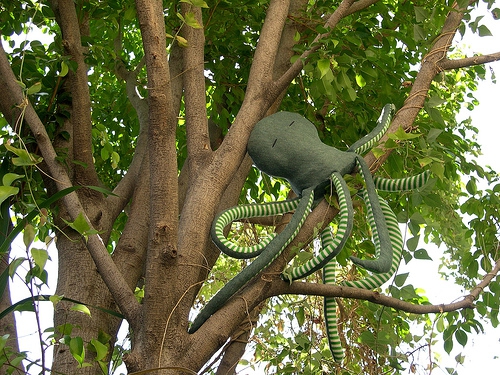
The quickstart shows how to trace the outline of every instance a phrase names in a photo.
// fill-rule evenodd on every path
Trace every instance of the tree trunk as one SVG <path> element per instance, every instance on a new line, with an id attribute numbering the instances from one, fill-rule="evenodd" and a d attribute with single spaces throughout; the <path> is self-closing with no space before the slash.
<path id="1" fill-rule="evenodd" d="M 13 312 L 10 313 L 2 319 L 0 319 L 0 336 L 9 335 L 4 352 L 0 354 L 0 358 L 5 355 L 11 361 L 19 351 L 18 341 L 17 339 L 16 322 L 15 317 Z M 8 285 L 6 285 L 5 289 L 0 291 L 0 293 L 3 292 L 2 296 L 0 299 L 0 312 L 11 306 L 12 304 L 10 296 L 10 289 Z M 0 260 L 0 275 L 9 267 L 9 254 L 5 253 Z M 7 365 L 0 366 L 0 375 L 6 375 L 8 370 L 11 371 L 11 367 Z M 24 372 L 24 367 L 22 363 L 16 366 L 20 372 Z"/>
<path id="2" fill-rule="evenodd" d="M 115 310 L 115 305 L 110 303 L 111 298 L 109 292 L 98 273 L 94 263 L 81 239 L 73 233 L 70 239 L 68 234 L 58 236 L 57 244 L 59 261 L 58 265 L 59 269 L 56 295 L 63 296 L 94 306 Z M 119 327 L 121 320 L 103 311 L 90 307 L 90 316 L 79 311 L 72 310 L 74 303 L 62 301 L 56 305 L 54 316 L 54 323 L 57 341 L 67 334 L 72 338 L 79 337 L 83 339 L 86 355 L 85 361 L 91 363 L 95 353 L 87 349 L 88 343 L 93 339 L 98 339 L 99 334 L 109 335 L 115 338 Z M 72 355 L 69 346 L 58 343 L 54 349 L 54 358 L 52 372 L 66 374 L 103 374 L 96 366 L 77 368 L 78 363 Z M 110 352 L 111 354 L 114 342 L 110 341 Z"/>

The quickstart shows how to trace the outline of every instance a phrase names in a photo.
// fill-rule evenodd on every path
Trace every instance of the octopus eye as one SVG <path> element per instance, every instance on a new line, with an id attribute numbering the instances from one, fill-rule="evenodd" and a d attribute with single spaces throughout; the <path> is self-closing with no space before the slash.
<path id="1" fill-rule="evenodd" d="M 272 147 L 273 149 L 277 141 L 277 139 L 275 139 L 272 145 Z"/>
<path id="2" fill-rule="evenodd" d="M 289 126 L 293 125 L 295 121 L 292 121 L 289 125 Z"/>

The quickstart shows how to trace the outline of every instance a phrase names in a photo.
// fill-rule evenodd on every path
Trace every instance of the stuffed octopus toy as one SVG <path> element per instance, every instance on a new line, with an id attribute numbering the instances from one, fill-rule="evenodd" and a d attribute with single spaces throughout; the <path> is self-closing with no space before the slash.
<path id="1" fill-rule="evenodd" d="M 372 232 L 375 249 L 375 259 L 350 258 L 353 263 L 371 272 L 367 278 L 354 281 L 344 281 L 341 285 L 370 289 L 378 288 L 393 276 L 399 266 L 403 245 L 403 241 L 396 217 L 386 202 L 378 196 L 377 190 L 394 191 L 404 191 L 422 187 L 430 177 L 428 171 L 413 177 L 398 179 L 372 178 L 369 167 L 361 155 L 377 143 L 389 127 L 395 108 L 391 103 L 384 107 L 376 126 L 369 134 L 356 142 L 344 152 L 321 142 L 316 127 L 300 114 L 286 112 L 279 112 L 263 119 L 257 123 L 249 138 L 247 150 L 256 167 L 268 175 L 287 179 L 298 198 L 271 203 L 240 205 L 226 210 L 217 215 L 213 222 L 211 233 L 212 240 L 223 253 L 238 259 L 257 258 L 224 286 L 203 308 L 190 326 L 189 332 L 193 333 L 247 283 L 273 262 L 296 236 L 313 206 L 335 189 L 339 203 L 340 217 L 336 234 L 332 236 L 329 225 L 321 232 L 321 250 L 301 266 L 293 267 L 282 274 L 284 280 L 291 282 L 323 269 L 323 282 L 334 284 L 336 264 L 333 259 L 343 248 L 353 228 L 353 207 L 349 188 L 343 176 L 359 171 L 364 181 L 364 187 L 357 193 L 366 204 L 368 223 Z M 243 247 L 231 242 L 224 236 L 224 228 L 234 221 L 255 217 L 262 217 L 282 214 L 294 211 L 293 217 L 281 233 L 269 235 L 256 245 Z M 341 362 L 344 354 L 338 334 L 335 298 L 325 298 L 324 307 L 328 341 L 334 360 Z"/>

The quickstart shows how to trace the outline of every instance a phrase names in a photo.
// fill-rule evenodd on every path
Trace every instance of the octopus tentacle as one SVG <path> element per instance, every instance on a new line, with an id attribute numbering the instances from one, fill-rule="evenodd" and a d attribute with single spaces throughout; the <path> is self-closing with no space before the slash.
<path id="1" fill-rule="evenodd" d="M 405 178 L 395 179 L 391 179 L 379 177 L 374 177 L 373 179 L 375 187 L 378 190 L 394 192 L 397 191 L 407 191 L 419 188 L 423 186 L 428 180 L 430 176 L 430 171 L 424 171 L 423 173 L 413 176 Z"/>
<path id="2" fill-rule="evenodd" d="M 373 213 L 375 224 L 375 231 L 379 240 L 379 244 L 376 243 L 377 259 L 363 260 L 353 256 L 350 258 L 352 262 L 365 269 L 373 272 L 380 273 L 388 272 L 391 267 L 393 251 L 386 222 L 370 171 L 368 166 L 362 157 L 359 156 L 356 160 L 366 184 L 366 199 L 364 198 L 366 205 L 369 206 Z"/>
<path id="3" fill-rule="evenodd" d="M 332 174 L 331 178 L 336 190 L 339 202 L 339 209 L 341 217 L 336 236 L 332 237 L 329 225 L 324 229 L 321 234 L 322 250 L 314 257 L 301 266 L 293 268 L 288 272 L 283 274 L 283 279 L 296 280 L 305 277 L 319 270 L 340 252 L 351 233 L 353 225 L 353 210 L 352 203 L 348 187 L 340 174 L 336 172 Z"/>
<path id="4" fill-rule="evenodd" d="M 303 193 L 296 210 L 289 223 L 282 232 L 275 237 L 273 239 L 262 252 L 259 257 L 226 284 L 216 294 L 204 307 L 195 319 L 189 329 L 190 334 L 196 332 L 206 320 L 218 310 L 235 294 L 248 282 L 268 266 L 281 254 L 284 249 L 296 236 L 306 219 L 314 201 L 314 188 L 307 188 Z"/>
<path id="5" fill-rule="evenodd" d="M 260 254 L 277 234 L 273 233 L 263 239 L 259 244 L 251 246 L 241 246 L 229 240 L 225 237 L 223 232 L 225 227 L 234 221 L 247 218 L 259 217 L 263 217 L 281 214 L 288 212 L 294 211 L 299 203 L 299 198 L 289 200 L 260 204 L 252 204 L 236 206 L 228 209 L 218 214 L 212 223 L 211 234 L 212 240 L 221 251 L 230 256 L 239 259 L 245 259 L 252 258 Z"/>
<path id="6" fill-rule="evenodd" d="M 379 141 L 390 126 L 393 114 L 395 111 L 395 106 L 392 104 L 386 104 L 383 109 L 380 118 L 377 123 L 377 126 L 369 133 L 349 147 L 348 152 L 355 152 L 361 154 L 372 148 L 375 143 Z"/>
<path id="7" fill-rule="evenodd" d="M 339 335 L 339 329 L 337 321 L 337 304 L 334 297 L 325 297 L 323 303 L 326 332 L 330 350 L 335 361 L 341 363 L 344 357 L 344 352 Z M 323 284 L 336 284 L 336 263 L 332 260 L 323 268 Z"/>
<path id="8" fill-rule="evenodd" d="M 374 289 L 379 287 L 392 277 L 398 268 L 401 256 L 403 245 L 403 240 L 396 217 L 390 207 L 385 200 L 380 199 L 380 204 L 388 226 L 391 242 L 394 252 L 390 271 L 382 274 L 373 274 L 366 278 L 361 280 L 349 281 L 342 282 L 342 285 L 367 289 Z M 341 362 L 344 356 L 344 354 L 338 332 L 336 304 L 334 297 L 325 297 L 324 301 L 325 321 L 330 349 L 336 362 Z M 332 260 L 325 267 L 323 273 L 323 283 L 336 284 L 335 275 L 337 267 L 337 263 Z M 368 208 L 368 216 L 369 224 L 372 230 L 376 227 L 372 211 Z M 366 194 L 365 190 L 362 194 Z"/>

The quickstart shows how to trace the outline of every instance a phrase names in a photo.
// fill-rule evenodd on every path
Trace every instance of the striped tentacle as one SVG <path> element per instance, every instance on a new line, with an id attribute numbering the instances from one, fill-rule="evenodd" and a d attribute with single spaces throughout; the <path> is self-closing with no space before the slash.
<path id="1" fill-rule="evenodd" d="M 340 174 L 336 173 L 332 174 L 331 178 L 336 190 L 338 198 L 341 217 L 336 235 L 333 238 L 329 227 L 325 228 L 321 234 L 321 239 L 322 245 L 318 255 L 310 259 L 304 264 L 289 271 L 288 276 L 283 275 L 284 279 L 296 280 L 307 276 L 322 268 L 341 251 L 351 232 L 353 224 L 353 211 L 351 197 L 346 183 Z"/>
<path id="2" fill-rule="evenodd" d="M 392 263 L 393 251 L 389 233 L 376 189 L 368 166 L 362 157 L 359 156 L 356 160 L 366 185 L 364 190 L 363 197 L 367 207 L 372 211 L 373 216 L 374 228 L 373 232 L 378 241 L 375 241 L 376 255 L 376 259 L 362 259 L 352 256 L 350 258 L 352 262 L 361 267 L 372 272 L 379 273 L 389 272 Z"/>
<path id="3" fill-rule="evenodd" d="M 224 305 L 230 298 L 240 290 L 243 286 L 267 267 L 280 255 L 285 248 L 296 236 L 306 219 L 314 201 L 314 188 L 308 188 L 303 191 L 302 197 L 299 201 L 296 210 L 289 223 L 282 232 L 275 236 L 269 244 L 255 260 L 221 288 L 216 294 L 203 308 L 193 322 L 189 329 L 189 333 L 193 333 L 197 331 L 205 321 Z"/>
<path id="4" fill-rule="evenodd" d="M 419 188 L 423 186 L 428 180 L 430 176 L 430 171 L 426 171 L 422 173 L 415 176 L 405 178 L 395 179 L 390 179 L 379 177 L 374 177 L 374 183 L 377 190 L 390 191 L 390 192 L 401 191 L 407 191 Z"/>
<path id="5" fill-rule="evenodd" d="M 344 351 L 339 337 L 337 319 L 337 305 L 334 297 L 324 297 L 324 311 L 326 331 L 330 350 L 335 361 L 341 363 L 344 357 Z M 323 268 L 323 284 L 335 284 L 336 280 L 335 276 L 336 270 L 336 263 L 332 260 Z"/>
<path id="6" fill-rule="evenodd" d="M 275 237 L 274 233 L 266 237 L 258 244 L 251 246 L 241 246 L 227 239 L 224 235 L 224 228 L 234 221 L 246 218 L 261 217 L 282 214 L 296 210 L 299 200 L 297 197 L 296 199 L 260 204 L 256 204 L 242 205 L 230 208 L 220 213 L 212 223 L 211 234 L 212 239 L 219 249 L 226 254 L 237 259 L 245 259 L 252 258 L 260 254 L 271 241 Z"/>
<path id="7" fill-rule="evenodd" d="M 386 201 L 380 198 L 380 202 L 385 218 L 386 223 L 388 227 L 390 237 L 393 250 L 393 254 L 391 266 L 389 272 L 378 274 L 374 273 L 364 279 L 353 281 L 344 281 L 342 285 L 367 289 L 371 289 L 378 288 L 392 277 L 399 267 L 403 245 L 403 240 L 396 216 Z M 368 219 L 369 225 L 373 233 L 376 234 L 376 228 L 372 211 L 369 206 L 367 206 L 368 214 Z M 374 244 L 378 244 L 378 237 L 374 234 Z"/>
<path id="8" fill-rule="evenodd" d="M 395 106 L 392 104 L 386 104 L 383 109 L 380 117 L 375 128 L 369 133 L 365 136 L 353 144 L 347 151 L 353 151 L 359 154 L 361 154 L 372 148 L 374 144 L 380 140 L 389 127 L 392 119 L 393 114 L 395 111 Z"/>
<path id="9" fill-rule="evenodd" d="M 393 250 L 393 254 L 391 268 L 388 273 L 373 274 L 366 278 L 361 280 L 343 282 L 342 284 L 346 286 L 357 287 L 367 289 L 373 289 L 379 287 L 390 279 L 394 274 L 399 266 L 403 245 L 403 240 L 396 216 L 386 201 L 379 197 L 380 204 L 382 209 L 389 232 L 390 237 Z M 427 171 L 416 176 L 399 179 L 387 179 L 376 177 L 374 181 L 376 188 L 380 190 L 393 191 L 402 191 L 414 189 L 422 187 L 427 181 L 431 173 Z M 370 227 L 373 233 L 376 233 L 376 227 L 371 207 L 367 204 L 367 214 Z M 378 238 L 375 234 L 374 241 L 376 249 L 379 242 Z M 368 199 L 366 191 L 363 191 L 364 200 Z"/>
<path id="10" fill-rule="evenodd" d="M 385 200 L 380 199 L 381 206 L 384 213 L 390 236 L 393 249 L 393 257 L 390 271 L 385 273 L 379 274 L 373 273 L 368 277 L 361 280 L 351 281 L 344 281 L 341 285 L 366 289 L 374 289 L 379 287 L 391 278 L 397 270 L 400 262 L 403 245 L 403 239 L 395 215 Z M 337 323 L 337 315 L 335 298 L 331 297 L 325 297 L 324 302 L 325 320 L 329 345 L 333 356 L 336 362 L 341 362 L 343 358 L 344 354 L 338 332 L 339 330 Z M 337 266 L 337 262 L 331 261 L 324 268 L 323 279 L 324 283 L 335 284 L 335 273 Z M 376 228 L 372 211 L 368 205 L 368 221 L 371 229 L 374 233 Z M 378 237 L 374 235 L 374 243 L 379 243 Z M 366 194 L 366 190 L 362 193 Z"/>

